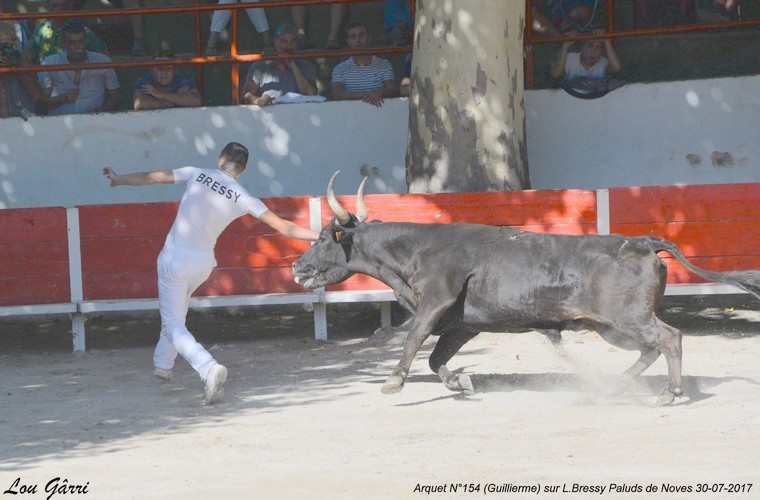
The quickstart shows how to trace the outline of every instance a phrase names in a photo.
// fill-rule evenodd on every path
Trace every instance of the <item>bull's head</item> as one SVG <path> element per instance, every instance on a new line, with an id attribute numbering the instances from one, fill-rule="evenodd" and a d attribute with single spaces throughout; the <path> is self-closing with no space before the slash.
<path id="1" fill-rule="evenodd" d="M 348 265 L 351 257 L 354 234 L 367 218 L 367 210 L 363 198 L 363 194 L 366 177 L 362 180 L 357 193 L 356 204 L 356 215 L 349 213 L 340 203 L 334 193 L 334 183 L 339 171 L 330 178 L 327 190 L 327 200 L 330 208 L 335 216 L 331 221 L 321 232 L 318 240 L 298 259 L 294 262 L 292 267 L 296 282 L 302 284 L 305 288 L 312 289 L 336 283 L 343 281 L 355 273 Z"/>

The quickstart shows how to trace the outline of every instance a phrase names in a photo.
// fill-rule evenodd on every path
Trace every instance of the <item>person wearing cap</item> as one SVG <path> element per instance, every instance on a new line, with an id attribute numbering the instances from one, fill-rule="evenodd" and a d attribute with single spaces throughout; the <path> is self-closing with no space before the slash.
<path id="1" fill-rule="evenodd" d="M 354 55 L 334 67 L 332 74 L 331 92 L 334 99 L 339 100 L 360 100 L 378 107 L 382 106 L 383 98 L 398 97 L 398 86 L 392 66 L 388 60 L 372 55 Z M 353 50 L 364 50 L 368 48 L 370 38 L 365 22 L 353 22 L 347 26 L 347 45 Z"/>
<path id="2" fill-rule="evenodd" d="M 582 78 L 601 79 L 616 75 L 621 71 L 621 64 L 616 52 L 609 38 L 597 40 L 586 40 L 581 43 L 581 52 L 569 52 L 570 47 L 575 43 L 571 40 L 563 43 L 551 68 L 551 78 L 556 79 L 569 79 Z M 576 36 L 577 32 L 567 32 L 568 37 Z M 602 30 L 595 30 L 595 34 L 603 34 Z"/>
<path id="3" fill-rule="evenodd" d="M 38 101 L 38 106 L 47 111 L 49 115 L 56 115 L 107 112 L 118 110 L 122 100 L 118 78 L 113 68 L 83 69 L 74 69 L 59 71 L 42 71 L 37 75 L 42 89 L 42 96 Z M 42 65 L 66 65 L 70 64 L 111 62 L 110 58 L 102 54 L 86 50 L 86 37 L 84 25 L 70 22 L 64 25 L 62 32 L 62 44 L 65 52 L 50 55 L 42 61 Z"/>
<path id="4" fill-rule="evenodd" d="M 196 107 L 201 105 L 201 96 L 192 80 L 177 73 L 177 68 L 173 61 L 175 57 L 173 53 L 168 51 L 157 51 L 154 56 L 154 60 L 165 61 L 165 65 L 151 66 L 149 74 L 140 79 L 133 88 L 133 106 L 135 110 L 160 109 L 179 107 Z"/>
<path id="5" fill-rule="evenodd" d="M 276 60 L 260 61 L 254 62 L 249 68 L 243 90 L 243 99 L 246 104 L 252 104 L 263 106 L 271 104 L 280 96 L 288 93 L 312 96 L 317 95 L 316 74 L 316 68 L 311 62 L 293 57 L 298 45 L 298 30 L 291 24 L 282 24 L 275 31 L 275 50 L 279 56 Z"/>

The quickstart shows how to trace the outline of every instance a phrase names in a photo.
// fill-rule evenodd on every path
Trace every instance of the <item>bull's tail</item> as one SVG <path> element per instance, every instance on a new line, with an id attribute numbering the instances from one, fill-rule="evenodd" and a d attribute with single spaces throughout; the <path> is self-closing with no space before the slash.
<path id="1" fill-rule="evenodd" d="M 693 273 L 711 281 L 723 283 L 735 286 L 744 290 L 760 299 L 760 271 L 752 270 L 724 272 L 719 272 L 702 269 L 690 263 L 676 245 L 668 241 L 652 237 L 646 237 L 646 244 L 653 252 L 665 251 L 669 253 L 681 264 L 687 269 Z"/>

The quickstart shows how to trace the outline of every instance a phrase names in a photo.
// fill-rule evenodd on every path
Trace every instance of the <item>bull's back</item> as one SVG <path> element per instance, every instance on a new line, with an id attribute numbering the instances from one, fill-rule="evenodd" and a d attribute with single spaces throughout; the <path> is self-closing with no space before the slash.
<path id="1" fill-rule="evenodd" d="M 664 278 L 662 261 L 638 239 L 612 235 L 608 236 L 586 235 L 578 236 L 535 233 L 500 227 L 463 224 L 452 224 L 447 231 L 444 226 L 431 228 L 442 243 L 438 251 L 447 258 L 447 265 L 430 258 L 430 273 L 446 273 L 446 279 L 462 280 L 461 307 L 464 322 L 477 326 L 506 325 L 540 328 L 552 327 L 574 319 L 591 317 L 601 320 L 627 307 L 646 305 L 647 313 L 653 313 L 652 306 L 641 304 L 642 298 L 662 293 Z"/>

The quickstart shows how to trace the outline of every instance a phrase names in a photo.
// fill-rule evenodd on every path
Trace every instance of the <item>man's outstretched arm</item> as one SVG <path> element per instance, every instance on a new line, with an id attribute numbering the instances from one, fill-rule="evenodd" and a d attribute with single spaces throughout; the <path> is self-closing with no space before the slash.
<path id="1" fill-rule="evenodd" d="M 152 184 L 174 184 L 173 170 L 162 170 L 158 171 L 134 173 L 125 175 L 119 175 L 109 167 L 103 167 L 103 175 L 109 179 L 112 187 L 124 185 L 133 186 L 140 186 Z"/>
<path id="2" fill-rule="evenodd" d="M 319 233 L 308 228 L 296 224 L 291 221 L 283 219 L 273 212 L 271 211 L 267 211 L 260 215 L 258 219 L 265 223 L 285 236 L 292 238 L 310 241 L 316 241 L 319 237 Z"/>

